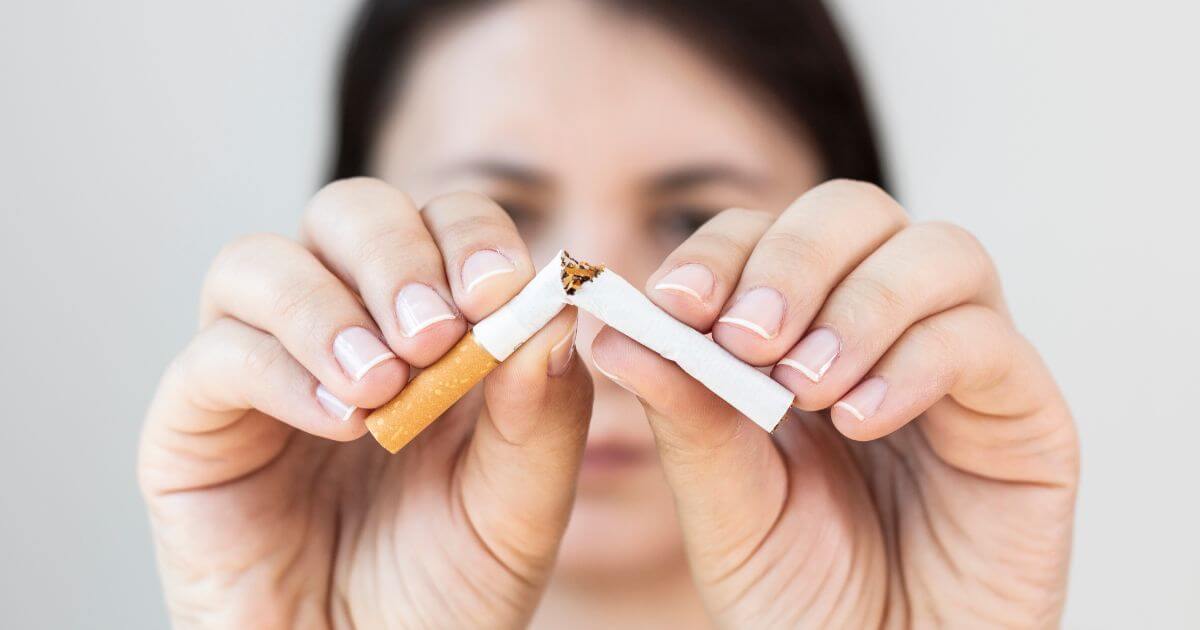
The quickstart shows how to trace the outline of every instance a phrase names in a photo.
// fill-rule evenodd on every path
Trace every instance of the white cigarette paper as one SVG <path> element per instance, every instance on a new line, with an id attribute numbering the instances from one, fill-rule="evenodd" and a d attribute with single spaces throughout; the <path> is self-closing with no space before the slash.
<path id="1" fill-rule="evenodd" d="M 563 309 L 566 297 L 561 281 L 563 252 L 561 250 L 515 297 L 494 313 L 476 324 L 473 331 L 477 343 L 499 361 L 504 361 L 521 345 L 541 329 Z"/>
<path id="2" fill-rule="evenodd" d="M 664 312 L 633 286 L 611 270 L 605 270 L 579 286 L 573 295 L 567 295 L 562 282 L 564 252 L 559 252 L 516 297 L 498 311 L 475 326 L 474 333 L 477 342 L 498 360 L 504 360 L 518 347 L 544 326 L 567 304 L 573 304 L 610 326 L 676 364 L 687 373 L 765 430 L 772 431 L 785 416 L 794 399 L 791 392 L 755 368 L 742 362 L 710 339 Z"/>
<path id="3" fill-rule="evenodd" d="M 575 295 L 567 298 L 570 302 L 665 358 L 674 362 L 683 370 L 765 430 L 772 432 L 788 411 L 793 401 L 794 395 L 781 385 L 753 367 L 744 363 L 707 337 L 664 312 L 622 277 L 610 271 L 606 271 L 579 288 Z"/>

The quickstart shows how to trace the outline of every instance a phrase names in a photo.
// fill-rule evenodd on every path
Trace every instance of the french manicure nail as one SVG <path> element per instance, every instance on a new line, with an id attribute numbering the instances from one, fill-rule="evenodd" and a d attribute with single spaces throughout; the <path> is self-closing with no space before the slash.
<path id="1" fill-rule="evenodd" d="M 322 385 L 318 383 L 315 392 L 318 401 L 325 410 L 333 416 L 344 422 L 349 420 L 357 409 L 357 407 L 342 402 L 327 389 Z"/>
<path id="2" fill-rule="evenodd" d="M 638 395 L 631 385 L 622 379 L 606 371 L 597 364 L 593 363 L 598 371 L 602 374 L 609 380 L 615 384 L 628 391 L 636 396 Z"/>
<path id="3" fill-rule="evenodd" d="M 655 285 L 655 289 L 689 296 L 702 302 L 708 297 L 712 290 L 715 282 L 713 273 L 706 266 L 696 263 L 689 263 L 678 267 L 669 272 Z"/>
<path id="4" fill-rule="evenodd" d="M 744 329 L 768 340 L 774 338 L 779 332 L 784 312 L 784 302 L 780 292 L 768 287 L 758 287 L 742 295 L 726 313 L 717 321 Z"/>
<path id="5" fill-rule="evenodd" d="M 842 408 L 860 421 L 865 421 L 878 411 L 884 399 L 888 389 L 886 381 L 879 377 L 873 377 L 861 383 L 840 401 L 835 404 L 835 408 Z"/>
<path id="6" fill-rule="evenodd" d="M 577 323 L 573 323 L 570 332 L 551 349 L 548 360 L 547 371 L 549 376 L 560 376 L 566 372 L 575 353 L 575 344 L 577 332 Z"/>
<path id="7" fill-rule="evenodd" d="M 462 272 L 462 281 L 468 293 L 484 282 L 499 275 L 515 272 L 515 267 L 509 259 L 496 251 L 484 249 L 476 252 L 467 258 L 463 265 Z"/>
<path id="8" fill-rule="evenodd" d="M 395 356 L 374 334 L 362 327 L 352 327 L 344 330 L 335 337 L 333 350 L 335 357 L 346 373 L 351 379 L 357 382 L 365 376 L 369 370 Z"/>
<path id="9" fill-rule="evenodd" d="M 779 365 L 783 365 L 798 371 L 813 383 L 818 383 L 828 370 L 840 352 L 841 343 L 839 338 L 831 329 L 823 327 L 811 331 L 789 354 L 779 361 Z"/>
<path id="10" fill-rule="evenodd" d="M 406 337 L 413 337 L 437 323 L 455 319 L 456 315 L 434 289 L 424 284 L 415 283 L 405 286 L 396 296 L 396 311 L 402 334 Z"/>

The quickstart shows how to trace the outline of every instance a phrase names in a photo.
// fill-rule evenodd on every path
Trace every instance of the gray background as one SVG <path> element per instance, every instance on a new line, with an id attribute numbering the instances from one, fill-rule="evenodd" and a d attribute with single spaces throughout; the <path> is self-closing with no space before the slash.
<path id="1" fill-rule="evenodd" d="M 299 209 L 320 178 L 327 144 L 333 54 L 352 4 L 349 0 L 162 2 L 158 0 L 6 0 L 0 8 L 0 262 L 2 269 L 0 392 L 5 449 L 0 461 L 0 624 L 9 627 L 157 627 L 165 624 L 143 510 L 133 476 L 138 424 L 159 371 L 192 331 L 198 288 L 207 262 L 224 241 L 251 230 L 293 231 Z M 1185 2 L 1002 2 L 838 0 L 835 4 L 855 39 L 878 108 L 901 198 L 919 218 L 950 218 L 976 231 L 998 260 L 1018 322 L 1052 364 L 1075 410 L 1082 433 L 1084 472 L 1067 627 L 1197 627 L 1200 623 L 1200 533 L 1195 446 L 1200 436 L 1195 362 L 1200 264 L 1197 260 L 1196 146 L 1200 146 L 1197 9 Z"/>

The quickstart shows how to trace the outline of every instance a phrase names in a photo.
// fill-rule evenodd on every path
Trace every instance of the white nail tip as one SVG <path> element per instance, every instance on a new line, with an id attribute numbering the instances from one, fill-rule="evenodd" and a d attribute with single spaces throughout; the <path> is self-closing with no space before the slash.
<path id="1" fill-rule="evenodd" d="M 392 352 L 385 352 L 372 359 L 360 367 L 354 375 L 353 380 L 357 382 L 361 380 L 371 369 L 386 361 L 397 357 Z"/>
<path id="2" fill-rule="evenodd" d="M 458 316 L 448 313 L 424 320 L 416 325 L 411 332 L 402 333 L 405 337 L 410 338 L 414 337 L 436 324 L 445 321 L 454 320 Z"/>
<path id="3" fill-rule="evenodd" d="M 866 417 L 853 406 L 843 401 L 839 401 L 834 406 L 835 408 L 840 407 L 847 411 L 860 421 L 865 421 Z"/>
<path id="4" fill-rule="evenodd" d="M 496 269 L 485 273 L 477 277 L 468 284 L 466 288 L 466 292 L 470 292 L 483 281 L 495 276 L 504 274 L 513 273 L 516 269 Z"/>
<path id="5" fill-rule="evenodd" d="M 809 380 L 814 383 L 818 383 L 823 375 L 824 369 L 820 372 L 815 372 L 806 366 L 792 359 L 783 358 L 777 364 L 791 368 L 799 372 Z"/>
<path id="6" fill-rule="evenodd" d="M 628 383 L 616 376 L 606 371 L 597 364 L 593 363 L 593 364 L 598 371 L 608 379 L 619 386 L 636 395 L 636 393 Z"/>
<path id="7" fill-rule="evenodd" d="M 318 401 L 325 410 L 335 417 L 344 422 L 348 421 L 358 409 L 356 406 L 345 404 L 335 396 L 326 388 L 322 385 L 318 385 L 315 392 Z"/>
<path id="8" fill-rule="evenodd" d="M 571 330 L 550 349 L 552 354 L 560 350 L 566 344 L 570 344 L 574 346 L 577 336 L 577 322 L 572 324 Z"/>
<path id="9" fill-rule="evenodd" d="M 691 288 L 681 284 L 673 283 L 660 283 L 653 287 L 657 290 L 666 291 L 676 293 L 684 294 L 692 297 L 699 301 L 703 301 L 702 296 L 696 291 Z"/>
<path id="10" fill-rule="evenodd" d="M 718 322 L 740 327 L 761 337 L 768 340 L 772 339 L 774 336 L 761 326 L 753 322 L 741 318 L 729 317 L 721 317 Z"/>

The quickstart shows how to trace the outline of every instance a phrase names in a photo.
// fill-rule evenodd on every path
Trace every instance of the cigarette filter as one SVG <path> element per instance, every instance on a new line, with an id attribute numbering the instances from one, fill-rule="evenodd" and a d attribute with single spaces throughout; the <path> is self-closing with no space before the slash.
<path id="1" fill-rule="evenodd" d="M 742 362 L 707 337 L 665 313 L 620 276 L 601 267 L 578 262 L 562 251 L 516 296 L 496 312 L 478 323 L 452 350 L 408 383 L 397 397 L 368 416 L 367 425 L 374 437 L 393 454 L 413 439 L 570 303 L 576 306 L 671 361 L 765 430 L 772 431 L 790 408 L 793 398 L 791 392 L 752 366 Z"/>
<path id="2" fill-rule="evenodd" d="M 468 332 L 448 353 L 409 382 L 398 396 L 371 413 L 366 420 L 367 427 L 379 443 L 392 453 L 397 452 L 446 411 L 498 365 L 499 361 L 478 344 L 473 332 Z"/>

